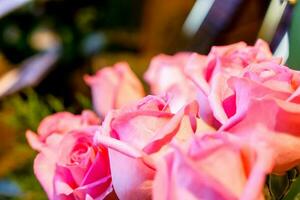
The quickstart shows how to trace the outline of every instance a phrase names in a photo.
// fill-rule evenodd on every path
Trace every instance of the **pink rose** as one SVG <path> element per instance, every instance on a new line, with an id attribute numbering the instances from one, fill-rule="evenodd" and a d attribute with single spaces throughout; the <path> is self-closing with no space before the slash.
<path id="1" fill-rule="evenodd" d="M 210 200 L 220 199 L 225 200 L 237 199 L 250 200 L 264 199 L 262 190 L 263 191 L 266 175 L 271 171 L 272 165 L 272 155 L 266 151 L 261 151 L 255 148 L 246 142 L 225 133 L 208 135 L 199 138 L 193 138 L 189 147 L 185 149 L 177 145 L 173 145 L 173 150 L 166 154 L 163 158 L 157 165 L 157 171 L 153 185 L 153 200 L 178 200 L 182 199 L 189 200 L 203 199 Z"/>
<path id="2" fill-rule="evenodd" d="M 250 63 L 259 63 L 269 61 L 278 63 L 282 60 L 273 57 L 271 52 L 267 43 L 259 39 L 254 46 L 247 46 L 247 44 L 242 42 L 226 46 L 213 47 L 208 56 L 201 55 L 194 53 L 180 53 L 173 56 L 161 55 L 154 57 L 151 62 L 149 69 L 145 74 L 145 79 L 150 85 L 153 94 L 163 94 L 167 93 L 172 98 L 170 102 L 171 110 L 175 112 L 179 110 L 184 105 L 197 98 L 200 104 L 200 116 L 207 122 L 217 127 L 224 123 L 228 118 L 219 106 L 219 102 L 224 99 L 219 99 L 221 95 L 227 97 L 230 90 L 227 85 L 227 80 L 232 76 L 239 76 Z M 217 87 L 223 85 L 225 87 Z"/>
<path id="3" fill-rule="evenodd" d="M 256 98 L 263 95 L 274 92 L 278 94 L 289 93 L 293 92 L 294 86 L 295 77 L 299 76 L 291 70 L 284 66 L 279 65 L 273 62 L 263 62 L 259 64 L 251 64 L 242 70 L 239 75 L 233 75 L 221 72 L 217 74 L 212 78 L 210 95 L 209 93 L 208 97 L 209 103 L 216 119 L 222 124 L 224 124 L 234 115 L 236 107 L 235 102 L 237 100 L 241 100 L 237 93 L 244 95 L 242 101 L 237 101 L 243 104 L 244 108 L 246 104 L 245 100 L 247 101 L 255 97 Z M 242 85 L 249 85 L 249 87 L 245 87 L 245 89 L 242 87 L 238 89 L 238 84 L 233 84 L 238 82 Z M 264 93 L 261 93 L 263 89 Z"/>
<path id="4" fill-rule="evenodd" d="M 271 62 L 264 62 L 259 64 L 251 64 L 243 70 L 243 73 L 238 77 L 233 76 L 228 79 L 227 84 L 218 84 L 220 88 L 227 88 L 229 92 L 225 96 L 224 93 L 218 96 L 218 101 L 215 101 L 215 105 L 212 109 L 225 116 L 223 124 L 218 131 L 229 131 L 238 135 L 241 133 L 253 134 L 255 138 L 259 132 L 264 133 L 265 140 L 272 144 L 271 147 L 278 156 L 275 162 L 275 167 L 273 172 L 279 174 L 294 167 L 300 163 L 298 150 L 300 145 L 299 140 L 300 132 L 298 128 L 300 121 L 300 110 L 298 90 L 300 74 L 284 66 Z M 258 129 L 256 133 L 251 130 L 258 125 L 264 127 L 263 129 Z"/>
<path id="5" fill-rule="evenodd" d="M 216 99 L 212 100 L 214 103 L 212 108 L 217 113 L 224 115 L 222 130 L 227 129 L 240 121 L 246 114 L 250 117 L 253 115 L 248 115 L 250 110 L 249 108 L 252 104 L 272 101 L 272 99 L 278 103 L 278 105 L 286 105 L 278 107 L 284 107 L 286 108 L 295 104 L 298 100 L 297 95 L 291 102 L 291 98 L 299 85 L 299 81 L 300 76 L 299 72 L 294 71 L 284 66 L 282 66 L 272 62 L 267 62 L 263 63 L 250 65 L 244 69 L 242 74 L 239 77 L 235 76 L 230 77 L 225 84 L 221 83 L 216 83 L 216 87 L 220 88 L 221 91 L 227 90 L 227 93 L 220 93 L 216 94 Z M 259 117 L 254 121 L 270 122 L 270 118 L 267 119 Z M 267 109 L 271 112 L 278 112 L 275 110 Z M 218 77 L 222 77 L 221 73 Z M 265 112 L 266 115 L 269 112 Z M 264 124 L 268 126 L 267 123 Z"/>
<path id="6" fill-rule="evenodd" d="M 65 135 L 58 147 L 56 154 L 57 158 L 52 162 L 56 162 L 56 165 L 53 179 L 54 195 L 54 199 L 104 199 L 112 190 L 112 186 L 109 162 L 107 149 L 99 145 L 93 145 L 93 138 L 95 133 L 101 131 L 98 127 L 87 128 L 73 131 Z M 45 171 L 41 172 L 45 174 Z"/>
<path id="7" fill-rule="evenodd" d="M 47 117 L 43 120 L 38 128 L 38 135 L 30 131 L 26 132 L 27 139 L 32 148 L 39 152 L 34 161 L 34 173 L 51 200 L 57 199 L 75 199 L 79 198 L 102 199 L 107 193 L 111 191 L 111 183 L 107 150 L 99 145 L 93 145 L 93 137 L 97 131 L 100 131 L 99 125 L 100 121 L 92 111 L 83 111 L 81 115 L 75 115 L 65 112 L 55 114 Z"/>
<path id="8" fill-rule="evenodd" d="M 269 62 L 261 63 L 262 64 L 249 65 L 245 70 L 241 77 L 231 77 L 228 81 L 228 87 L 232 93 L 225 98 L 223 97 L 219 98 L 224 100 L 218 104 L 221 105 L 224 113 L 228 113 L 229 120 L 226 120 L 221 129 L 227 129 L 239 122 L 247 120 L 252 117 L 254 121 L 262 123 L 268 127 L 275 130 L 292 132 L 296 122 L 297 110 L 292 111 L 291 109 L 297 107 L 299 99 L 296 95 L 293 101 L 291 98 L 296 90 L 298 84 L 297 81 L 300 77 L 300 74 L 284 66 Z M 267 109 L 264 112 L 257 115 L 260 111 L 257 106 L 264 107 L 264 103 Z M 290 119 L 293 114 L 295 116 L 293 120 Z M 281 119 L 287 122 L 286 123 L 282 123 Z"/>
<path id="9" fill-rule="evenodd" d="M 212 49 L 207 59 L 211 59 L 211 53 L 215 54 L 216 61 L 209 80 L 209 85 L 210 89 L 207 98 L 215 120 L 210 123 L 216 128 L 220 127 L 219 131 L 229 131 L 238 135 L 242 132 L 253 133 L 253 137 L 258 137 L 254 132 L 250 130 L 259 125 L 266 128 L 257 130 L 259 132 L 266 133 L 264 140 L 271 144 L 271 147 L 278 156 L 275 162 L 275 167 L 272 172 L 279 174 L 294 167 L 300 163 L 298 151 L 299 145 L 299 133 L 300 116 L 299 97 L 300 73 L 280 64 L 279 59 L 272 58 L 266 47 L 262 48 L 257 44 L 264 44 L 260 41 L 252 48 L 239 47 L 239 45 L 235 45 L 231 48 Z M 203 98 L 198 100 L 201 109 Z M 200 89 L 201 85 L 194 81 Z"/>
<path id="10" fill-rule="evenodd" d="M 248 46 L 243 42 L 221 47 L 213 47 L 209 53 L 208 58 L 205 76 L 209 86 L 209 89 L 207 94 L 207 98 L 213 114 L 213 116 L 217 121 L 210 121 L 217 127 L 226 122 L 230 116 L 231 113 L 226 113 L 223 109 L 222 103 L 227 103 L 230 99 L 233 93 L 228 85 L 228 80 L 232 77 L 239 77 L 244 75 L 245 68 L 249 68 L 249 64 L 253 64 L 251 65 L 267 62 L 271 62 L 275 64 L 279 64 L 282 60 L 273 57 L 271 52 L 267 43 L 259 39 L 254 46 Z M 203 86 L 197 83 L 198 77 L 194 76 L 193 75 L 193 79 L 200 89 L 200 91 L 203 90 Z M 198 99 L 200 104 L 200 106 L 205 99 L 203 97 Z"/>
<path id="11" fill-rule="evenodd" d="M 214 130 L 208 126 L 201 120 L 195 117 L 198 109 L 196 102 L 190 104 L 185 107 L 175 114 L 171 114 L 168 104 L 168 99 L 164 99 L 156 96 L 148 96 L 135 104 L 117 111 L 113 111 L 107 115 L 103 125 L 104 132 L 106 136 L 98 133 L 96 141 L 108 147 L 109 151 L 110 162 L 113 185 L 116 193 L 119 198 L 123 200 L 140 199 L 151 199 L 151 185 L 155 172 L 155 160 L 168 151 L 168 144 L 175 140 L 183 145 L 197 130 Z"/>
<path id="12" fill-rule="evenodd" d="M 209 62 L 213 62 L 215 64 L 210 66 L 213 71 L 218 70 L 230 71 L 231 75 L 236 70 L 240 70 L 249 65 L 250 64 L 258 63 L 272 60 L 276 62 L 282 61 L 280 59 L 274 58 L 268 44 L 264 40 L 258 39 L 254 46 L 247 46 L 247 43 L 241 42 L 225 46 L 216 46 L 212 47 L 208 55 Z M 210 72 L 212 74 L 216 72 Z"/>
<path id="13" fill-rule="evenodd" d="M 189 62 L 191 62 L 191 65 L 196 64 L 200 67 L 204 61 L 206 57 L 197 54 L 183 53 L 179 53 L 173 56 L 170 56 L 162 54 L 157 56 L 152 59 L 149 67 L 147 71 L 144 76 L 145 79 L 150 86 L 152 94 L 159 95 L 163 95 L 168 94 L 170 99 L 170 108 L 172 112 L 176 112 L 180 110 L 184 105 L 196 99 L 197 94 L 196 91 L 196 87 L 191 80 L 189 80 L 187 73 L 186 75 L 187 68 L 191 68 Z M 194 61 L 189 61 L 192 59 Z"/>
<path id="14" fill-rule="evenodd" d="M 139 80 L 131 70 L 127 63 L 118 63 L 111 67 L 107 67 L 100 70 L 93 76 L 85 76 L 84 78 L 86 83 L 91 87 L 92 93 L 93 105 L 95 110 L 99 116 L 103 117 L 112 109 L 116 109 L 140 99 L 145 96 L 143 86 Z"/>

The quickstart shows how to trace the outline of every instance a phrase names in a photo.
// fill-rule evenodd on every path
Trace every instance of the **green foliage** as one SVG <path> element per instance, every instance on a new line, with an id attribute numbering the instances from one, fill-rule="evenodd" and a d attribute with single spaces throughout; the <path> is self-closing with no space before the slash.
<path id="1" fill-rule="evenodd" d="M 14 127 L 21 131 L 28 129 L 35 130 L 42 119 L 46 116 L 54 112 L 60 111 L 64 109 L 63 103 L 58 99 L 50 95 L 42 99 L 35 91 L 31 89 L 27 89 L 23 94 L 17 94 L 10 97 L 4 101 L 4 110 L 7 110 L 9 114 L 5 111 L 6 118 L 5 116 L 5 121 Z"/>
<path id="2" fill-rule="evenodd" d="M 300 58 L 299 54 L 300 48 L 300 38 L 299 34 L 300 20 L 300 3 L 298 2 L 294 7 L 291 25 L 289 31 L 290 42 L 289 43 L 290 45 L 289 54 L 290 52 L 289 57 L 287 62 L 288 66 L 298 70 L 300 69 Z"/>
<path id="3" fill-rule="evenodd" d="M 268 183 L 269 189 L 272 199 L 281 199 L 285 196 L 289 189 L 290 185 L 289 178 L 287 174 L 281 175 L 275 175 L 271 174 L 268 179 Z"/>
<path id="4" fill-rule="evenodd" d="M 82 107 L 84 109 L 92 109 L 92 104 L 90 98 L 89 98 L 85 96 L 81 93 L 77 93 L 76 92 L 75 97 L 77 101 L 81 108 Z"/>
<path id="5" fill-rule="evenodd" d="M 294 176 L 290 174 L 288 175 L 293 179 L 290 179 L 290 188 L 284 199 L 285 200 L 300 200 L 300 180 L 299 171 L 299 167 L 298 167 L 294 169 L 297 173 L 296 176 Z"/>
<path id="6" fill-rule="evenodd" d="M 284 174 L 280 175 L 276 175 L 272 174 L 268 176 L 267 183 L 266 187 L 264 189 L 265 199 L 268 200 L 295 200 L 300 199 L 300 181 L 299 170 L 296 166 L 296 168 L 290 170 Z"/>
<path id="7" fill-rule="evenodd" d="M 52 95 L 40 96 L 32 89 L 27 89 L 24 93 L 20 94 L 16 94 L 6 99 L 3 106 L 6 112 L 0 114 L 0 118 L 1 118 L 11 126 L 16 128 L 17 130 L 22 131 L 29 129 L 36 130 L 41 120 L 48 115 L 58 112 L 65 111 L 73 112 L 76 110 L 91 109 L 91 102 L 89 98 L 80 93 L 76 93 L 75 100 L 76 100 L 75 104 L 68 107 L 65 106 L 63 100 Z M 75 106 L 76 102 L 78 104 Z"/>

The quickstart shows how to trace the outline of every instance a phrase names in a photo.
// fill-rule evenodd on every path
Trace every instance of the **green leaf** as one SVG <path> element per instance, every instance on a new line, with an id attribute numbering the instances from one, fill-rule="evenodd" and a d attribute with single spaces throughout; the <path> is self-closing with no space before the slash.
<path id="1" fill-rule="evenodd" d="M 47 98 L 47 102 L 50 106 L 55 112 L 59 112 L 63 111 L 65 107 L 64 106 L 63 102 L 57 98 L 52 95 L 48 95 Z"/>
<path id="2" fill-rule="evenodd" d="M 90 109 L 92 108 L 92 104 L 89 98 L 85 96 L 81 93 L 76 93 L 76 96 L 75 97 L 79 104 L 83 109 Z"/>
<path id="3" fill-rule="evenodd" d="M 269 174 L 268 184 L 270 193 L 272 197 L 272 199 L 281 199 L 285 196 L 289 189 L 290 185 L 289 178 L 288 179 L 288 174 L 285 174 L 281 176 L 272 174 L 270 176 Z"/>
<path id="4" fill-rule="evenodd" d="M 298 175 L 298 178 L 297 178 L 292 182 L 289 192 L 288 192 L 283 200 L 300 200 L 300 178 Z"/>

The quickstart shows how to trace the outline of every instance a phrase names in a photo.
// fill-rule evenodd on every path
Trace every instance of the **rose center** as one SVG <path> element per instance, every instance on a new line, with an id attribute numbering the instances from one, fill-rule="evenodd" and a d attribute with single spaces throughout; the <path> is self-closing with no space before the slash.
<path id="1" fill-rule="evenodd" d="M 85 158 L 86 158 L 86 154 L 88 153 L 90 148 L 88 147 L 91 146 L 85 143 L 84 144 L 80 144 L 76 145 L 71 153 L 70 158 L 70 163 L 73 164 L 80 165 Z"/>

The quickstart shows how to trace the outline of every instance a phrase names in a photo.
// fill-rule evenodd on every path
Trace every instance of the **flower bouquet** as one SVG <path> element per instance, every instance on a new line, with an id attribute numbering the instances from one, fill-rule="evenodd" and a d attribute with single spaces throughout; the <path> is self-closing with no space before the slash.
<path id="1" fill-rule="evenodd" d="M 258 40 L 253 47 L 241 42 L 226 46 L 213 47 L 208 55 L 183 52 L 173 56 L 159 55 L 153 58 L 143 78 L 150 86 L 150 95 L 146 96 L 142 84 L 131 70 L 127 63 L 118 63 L 114 66 L 101 69 L 94 75 L 84 75 L 85 82 L 91 87 L 94 112 L 87 110 L 77 115 L 66 112 L 57 113 L 47 117 L 40 123 L 37 133 L 27 131 L 26 136 L 30 146 L 38 152 L 34 162 L 34 172 L 50 200 L 67 200 L 78 199 L 89 200 L 112 199 L 130 200 L 137 199 L 173 200 L 216 199 L 234 199 L 253 200 L 269 198 L 267 194 L 280 199 L 285 192 L 278 194 L 269 186 L 267 179 L 274 175 L 284 175 L 297 167 L 300 161 L 300 73 L 283 65 L 281 59 L 273 56 L 266 41 Z"/>

